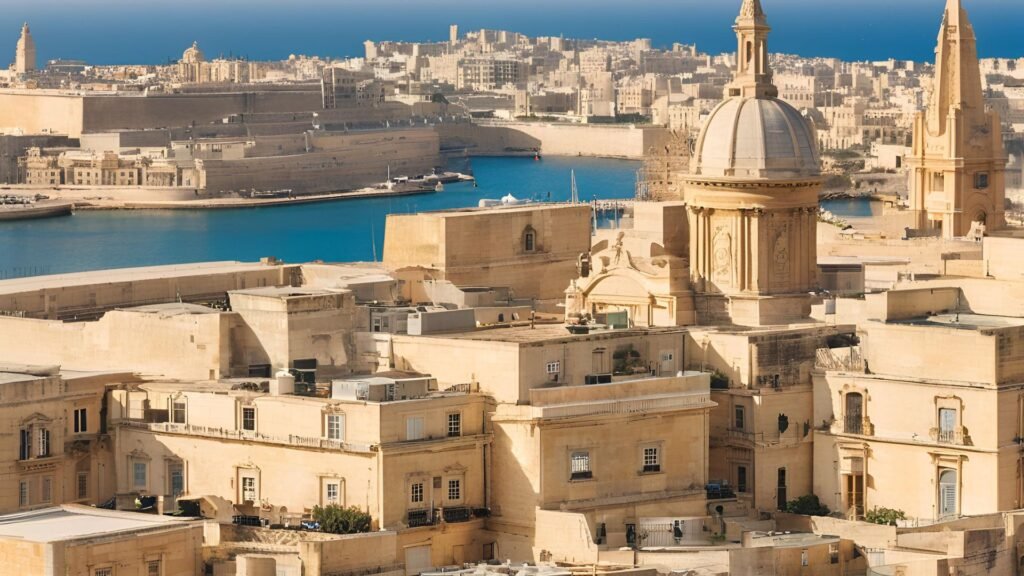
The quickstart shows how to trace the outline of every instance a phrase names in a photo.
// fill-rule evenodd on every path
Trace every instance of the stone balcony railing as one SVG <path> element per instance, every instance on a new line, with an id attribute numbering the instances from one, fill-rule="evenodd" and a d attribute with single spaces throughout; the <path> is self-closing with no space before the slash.
<path id="1" fill-rule="evenodd" d="M 638 378 L 614 383 L 576 386 L 562 386 L 530 390 L 529 416 L 536 419 L 567 418 L 585 416 L 645 413 L 708 408 L 715 406 L 710 396 L 710 377 L 707 373 L 689 372 L 677 376 L 648 378 Z"/>
<path id="2" fill-rule="evenodd" d="M 629 399 L 597 401 L 546 406 L 532 406 L 532 417 L 539 419 L 549 419 L 601 415 L 632 414 L 708 408 L 716 405 L 711 399 L 710 392 L 691 392 L 674 395 L 661 395 Z"/>
<path id="3" fill-rule="evenodd" d="M 302 448 L 308 448 L 359 453 L 372 453 L 373 449 L 370 444 L 355 443 L 322 438 L 293 435 L 269 435 L 256 432 L 222 428 L 172 423 L 151 423 L 134 420 L 117 420 L 116 425 L 162 433 L 228 440 L 256 442 Z"/>

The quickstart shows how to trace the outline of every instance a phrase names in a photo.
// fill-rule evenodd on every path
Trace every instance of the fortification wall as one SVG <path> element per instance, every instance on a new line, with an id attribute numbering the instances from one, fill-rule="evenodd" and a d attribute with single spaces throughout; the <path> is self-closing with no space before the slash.
<path id="1" fill-rule="evenodd" d="M 25 134 L 60 134 L 77 137 L 81 134 L 83 125 L 83 99 L 78 96 L 49 93 L 33 93 L 29 91 L 0 91 L 0 131 L 10 132 L 19 131 Z"/>
<path id="2" fill-rule="evenodd" d="M 628 125 L 586 125 L 520 122 L 504 123 L 489 123 L 459 124 L 441 124 L 435 127 L 441 136 L 441 144 L 443 149 L 455 149 L 468 148 L 470 154 L 483 156 L 492 155 L 497 156 L 530 154 L 535 149 L 547 155 L 559 155 L 641 159 L 649 148 L 664 145 L 668 138 L 668 131 L 661 127 L 643 127 Z"/>
<path id="3" fill-rule="evenodd" d="M 428 172 L 440 163 L 438 135 L 431 129 L 415 129 L 411 130 L 317 135 L 310 137 L 311 152 L 287 156 L 248 158 L 236 160 L 208 160 L 202 162 L 201 185 L 209 195 L 235 190 L 263 190 L 290 189 L 299 194 L 340 191 L 368 186 L 385 180 L 389 166 L 394 175 L 412 175 Z"/>
<path id="4" fill-rule="evenodd" d="M 85 96 L 83 104 L 82 131 L 89 132 L 125 129 L 172 127 L 212 122 L 234 114 L 284 112 L 304 112 L 318 110 L 322 105 L 319 92 L 299 91 L 295 92 L 261 92 L 239 93 L 154 95 L 143 97 Z"/>

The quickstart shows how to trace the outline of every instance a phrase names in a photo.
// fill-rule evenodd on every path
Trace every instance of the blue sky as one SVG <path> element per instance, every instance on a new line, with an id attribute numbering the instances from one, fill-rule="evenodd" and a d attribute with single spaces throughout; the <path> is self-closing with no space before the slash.
<path id="1" fill-rule="evenodd" d="M 161 62 L 177 57 L 194 40 L 198 40 L 208 55 L 233 54 L 259 59 L 284 58 L 293 52 L 336 57 L 359 55 L 363 39 L 441 40 L 447 37 L 447 24 L 457 23 L 465 30 L 483 27 L 517 30 L 532 35 L 565 35 L 569 37 L 624 39 L 651 37 L 656 45 L 667 46 L 673 42 L 696 43 L 703 50 L 715 53 L 731 49 L 733 39 L 729 28 L 740 0 L 543 0 L 178 0 L 171 2 L 123 0 L 0 0 L 0 56 L 5 43 L 13 47 L 21 21 L 30 21 L 41 58 L 80 58 L 96 63 Z M 775 51 L 856 59 L 930 59 L 945 0 L 762 0 L 774 30 L 771 46 Z M 1024 12 L 1023 0 L 963 0 L 975 24 L 982 56 L 1024 57 L 1024 42 L 1018 40 Z"/>

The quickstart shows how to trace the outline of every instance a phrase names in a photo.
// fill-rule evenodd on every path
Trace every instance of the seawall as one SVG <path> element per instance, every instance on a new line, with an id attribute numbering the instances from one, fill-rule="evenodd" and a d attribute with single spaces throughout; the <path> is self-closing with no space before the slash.
<path id="1" fill-rule="evenodd" d="M 465 150 L 468 154 L 478 156 L 511 156 L 532 154 L 534 150 L 547 155 L 599 157 L 630 159 L 642 159 L 647 151 L 654 147 L 664 146 L 670 134 L 666 128 L 655 126 L 578 124 L 527 122 L 496 122 L 488 121 L 469 124 L 440 124 L 435 127 L 440 137 L 442 150 L 450 153 Z"/>

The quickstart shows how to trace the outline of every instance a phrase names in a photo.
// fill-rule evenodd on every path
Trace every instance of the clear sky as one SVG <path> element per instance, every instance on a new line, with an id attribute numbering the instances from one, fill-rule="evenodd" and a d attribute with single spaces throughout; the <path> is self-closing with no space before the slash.
<path id="1" fill-rule="evenodd" d="M 94 63 L 158 63 L 177 58 L 192 41 L 197 39 L 208 56 L 235 54 L 257 59 L 282 59 L 293 53 L 336 57 L 361 55 L 365 39 L 426 41 L 447 39 L 447 24 L 458 23 L 463 29 L 502 28 L 530 34 L 620 40 L 649 36 L 656 46 L 669 46 L 672 42 L 697 43 L 701 50 L 716 53 L 732 49 L 733 37 L 729 27 L 741 0 L 171 0 L 0 0 L 0 63 L 6 42 L 12 54 L 21 21 L 30 22 L 42 61 L 53 58 L 84 59 Z M 773 50 L 810 56 L 833 56 L 848 59 L 931 59 L 945 0 L 762 0 L 774 30 L 770 45 Z M 1021 29 L 1024 24 L 1024 0 L 962 0 L 976 26 L 981 56 L 1024 57 Z"/>

